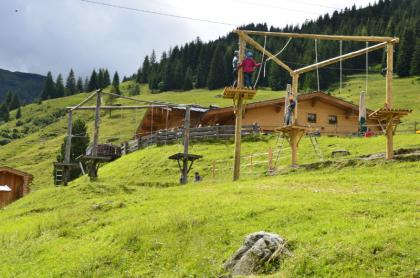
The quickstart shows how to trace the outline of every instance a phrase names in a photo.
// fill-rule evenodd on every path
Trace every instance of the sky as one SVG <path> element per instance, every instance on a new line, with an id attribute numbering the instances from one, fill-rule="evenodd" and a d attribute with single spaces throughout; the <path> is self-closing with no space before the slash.
<path id="1" fill-rule="evenodd" d="M 55 77 L 60 72 L 66 77 L 72 67 L 77 76 L 89 76 L 93 68 L 108 68 L 112 74 L 116 70 L 121 76 L 134 74 L 141 65 L 145 55 L 150 54 L 154 48 L 159 58 L 161 53 L 176 45 L 182 45 L 199 37 L 204 41 L 213 40 L 225 35 L 237 26 L 252 23 L 266 23 L 270 26 L 281 27 L 292 24 L 300 24 L 309 19 L 315 19 L 320 15 L 353 6 L 364 7 L 375 0 L 262 0 L 258 1 L 246 0 L 93 0 L 89 2 L 81 0 L 0 0 L 0 68 L 15 71 L 36 73 L 45 75 L 50 70 Z M 211 21 L 216 23 L 160 15 L 155 13 L 145 13 L 140 10 Z M 114 5 L 113 7 L 97 4 L 98 2 Z M 119 8 L 114 6 L 127 7 L 132 9 Z"/>

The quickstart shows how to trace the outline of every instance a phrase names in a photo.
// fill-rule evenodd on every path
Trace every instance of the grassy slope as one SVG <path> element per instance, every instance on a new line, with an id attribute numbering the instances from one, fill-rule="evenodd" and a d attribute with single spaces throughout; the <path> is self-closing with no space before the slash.
<path id="1" fill-rule="evenodd" d="M 159 150 L 154 148 L 131 154 L 101 168 L 99 181 L 90 182 L 84 177 L 74 182 L 67 188 L 44 188 L 11 205 L 0 214 L 0 255 L 3 259 L 0 270 L 5 276 L 29 277 L 34 276 L 119 276 L 123 275 L 147 277 L 216 276 L 222 272 L 220 266 L 239 245 L 247 233 L 262 230 L 277 232 L 289 240 L 294 256 L 285 261 L 281 273 L 289 277 L 306 275 L 323 276 L 386 276 L 395 275 L 408 276 L 416 271 L 416 260 L 420 251 L 416 242 L 420 241 L 416 221 L 416 203 L 419 197 L 418 189 L 419 163 L 415 162 L 368 163 L 360 167 L 332 168 L 303 173 L 299 171 L 275 177 L 245 178 L 239 183 L 223 182 L 214 182 L 208 176 L 202 184 L 164 188 L 141 186 L 150 181 L 177 181 L 176 164 L 168 165 L 165 154 L 173 151 L 174 145 Z M 231 150 L 232 145 L 210 145 L 195 145 L 195 151 L 221 158 L 224 150 Z M 244 144 L 247 150 L 266 146 L 265 142 Z M 399 135 L 399 139 L 405 142 L 413 141 L 415 135 Z M 351 144 L 357 148 L 366 143 L 358 139 Z M 206 163 L 198 162 L 199 169 Z M 373 146 L 379 141 L 371 141 Z"/>
<path id="2" fill-rule="evenodd" d="M 220 144 L 192 144 L 192 152 L 205 155 L 204 159 L 195 166 L 205 177 L 203 184 L 168 188 L 146 187 L 157 182 L 172 184 L 178 181 L 177 163 L 167 161 L 167 156 L 182 149 L 180 145 L 153 147 L 126 156 L 100 169 L 100 179 L 92 184 L 84 176 L 66 188 L 52 188 L 51 183 L 51 163 L 64 137 L 51 134 L 64 132 L 66 123 L 64 118 L 40 131 L 0 148 L 0 159 L 9 165 L 33 172 L 36 176 L 35 192 L 0 211 L 0 255 L 4 261 L 0 266 L 1 276 L 120 276 L 124 273 L 128 276 L 215 276 L 221 273 L 220 265 L 239 245 L 247 233 L 259 230 L 267 230 L 279 233 L 290 241 L 295 256 L 286 260 L 281 272 L 286 276 L 308 275 L 323 276 L 379 276 L 415 274 L 419 250 L 416 244 L 420 239 L 416 229 L 416 201 L 419 197 L 418 186 L 419 164 L 412 162 L 378 163 L 346 168 L 332 168 L 304 173 L 300 171 L 274 177 L 264 177 L 266 155 L 253 158 L 253 163 L 261 162 L 249 175 L 250 167 L 243 167 L 243 181 L 233 184 L 227 181 L 231 175 L 229 170 L 233 147 L 231 142 Z M 334 148 L 346 148 L 354 155 L 379 152 L 384 149 L 384 138 L 336 138 L 320 137 L 320 145 L 327 157 Z M 209 104 L 229 105 L 228 101 L 213 97 L 220 92 L 195 91 L 194 95 L 181 93 L 147 94 L 142 98 Z M 119 113 L 113 118 L 104 117 L 103 137 L 129 138 L 136 124 L 135 119 L 121 121 Z M 251 154 L 266 152 L 269 147 L 276 148 L 276 138 L 272 137 L 258 142 L 245 142 L 243 146 L 244 164 L 249 164 Z M 395 139 L 396 147 L 419 147 L 418 135 L 398 135 Z M 316 160 L 308 139 L 303 139 L 300 145 L 300 161 L 304 163 Z M 51 107 L 78 102 L 83 96 L 74 96 L 67 99 L 44 102 Z M 280 160 L 281 166 L 288 163 L 290 153 L 286 148 Z M 211 163 L 217 159 L 216 179 L 211 179 Z M 272 98 L 273 92 L 259 93 L 259 98 Z M 112 122 L 118 125 L 118 129 L 110 127 Z"/>

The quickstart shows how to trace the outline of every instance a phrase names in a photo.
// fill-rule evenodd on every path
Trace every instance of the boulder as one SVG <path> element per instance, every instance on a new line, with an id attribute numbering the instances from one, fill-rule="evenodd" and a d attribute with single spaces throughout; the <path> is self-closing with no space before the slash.
<path id="1" fill-rule="evenodd" d="M 285 255 L 290 255 L 290 253 L 285 246 L 286 241 L 277 234 L 260 231 L 246 236 L 243 244 L 224 265 L 225 270 L 229 271 L 233 275 L 249 275 L 263 273 L 265 272 L 270 264 L 275 264 L 279 265 L 282 257 Z"/>

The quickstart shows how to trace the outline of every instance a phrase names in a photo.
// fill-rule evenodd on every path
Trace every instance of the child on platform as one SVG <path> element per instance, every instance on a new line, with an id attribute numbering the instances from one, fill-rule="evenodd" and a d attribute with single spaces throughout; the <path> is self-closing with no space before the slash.
<path id="1" fill-rule="evenodd" d="M 254 59 L 253 58 L 253 53 L 251 52 L 247 52 L 246 55 L 246 57 L 239 66 L 238 68 L 243 68 L 245 82 L 245 86 L 250 89 L 254 88 L 253 87 L 252 82 L 252 74 L 254 71 L 256 67 L 260 67 L 261 65 L 261 63 L 256 63 Z"/>

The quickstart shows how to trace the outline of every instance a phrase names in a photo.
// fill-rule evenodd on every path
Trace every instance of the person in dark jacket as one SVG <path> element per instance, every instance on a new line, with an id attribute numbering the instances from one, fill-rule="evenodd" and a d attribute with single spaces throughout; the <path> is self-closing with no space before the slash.
<path id="1" fill-rule="evenodd" d="M 289 96 L 289 106 L 288 104 L 285 120 L 287 126 L 292 125 L 293 121 L 293 118 L 294 110 L 296 106 L 296 102 L 293 97 L 294 96 Z"/>
<path id="2" fill-rule="evenodd" d="M 252 74 L 254 71 L 256 67 L 260 67 L 261 65 L 261 63 L 256 63 L 254 59 L 253 58 L 253 53 L 251 52 L 247 52 L 246 55 L 246 57 L 239 66 L 238 68 L 243 68 L 245 82 L 245 86 L 248 88 L 252 89 L 253 88 L 252 81 Z"/>

